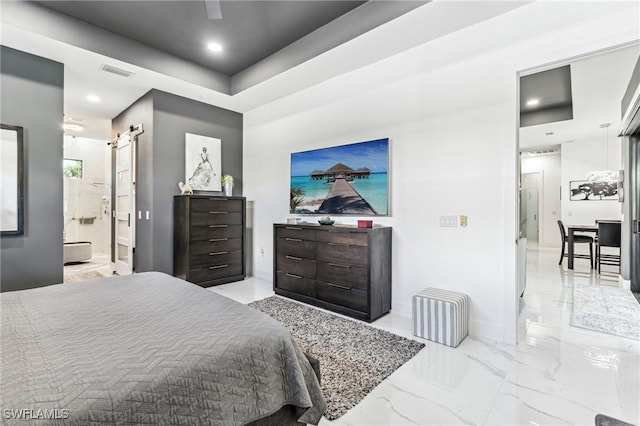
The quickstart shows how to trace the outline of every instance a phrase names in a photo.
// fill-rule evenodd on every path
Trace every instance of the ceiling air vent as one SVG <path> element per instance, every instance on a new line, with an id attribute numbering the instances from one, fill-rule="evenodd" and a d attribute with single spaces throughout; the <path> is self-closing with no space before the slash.
<path id="1" fill-rule="evenodd" d="M 101 68 L 103 71 L 118 75 L 124 77 L 130 77 L 134 73 L 123 69 L 113 66 L 107 64 L 103 64 Z"/>
<path id="2" fill-rule="evenodd" d="M 551 155 L 556 154 L 560 152 L 559 148 L 553 147 L 555 148 L 541 148 L 539 149 L 522 151 L 521 154 L 524 156 L 532 156 Z"/>

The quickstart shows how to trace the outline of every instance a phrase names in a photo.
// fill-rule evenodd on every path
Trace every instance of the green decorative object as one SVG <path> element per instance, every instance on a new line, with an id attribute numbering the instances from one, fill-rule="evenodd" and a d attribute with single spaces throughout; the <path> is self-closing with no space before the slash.
<path id="1" fill-rule="evenodd" d="M 326 216 L 319 219 L 318 222 L 321 225 L 332 225 L 336 222 L 329 217 L 330 216 Z"/>

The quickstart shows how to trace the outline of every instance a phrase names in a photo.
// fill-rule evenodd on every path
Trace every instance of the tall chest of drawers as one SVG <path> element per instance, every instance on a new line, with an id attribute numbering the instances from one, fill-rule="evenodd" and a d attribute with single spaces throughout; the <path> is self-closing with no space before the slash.
<path id="1" fill-rule="evenodd" d="M 389 312 L 391 308 L 391 227 L 362 228 L 334 226 L 296 225 L 274 224 L 274 290 L 276 294 L 294 299 L 370 322 Z"/>
<path id="2" fill-rule="evenodd" d="M 174 272 L 175 276 L 205 287 L 241 280 L 245 278 L 245 231 L 246 201 L 244 197 L 223 197 L 197 196 L 174 196 Z"/>

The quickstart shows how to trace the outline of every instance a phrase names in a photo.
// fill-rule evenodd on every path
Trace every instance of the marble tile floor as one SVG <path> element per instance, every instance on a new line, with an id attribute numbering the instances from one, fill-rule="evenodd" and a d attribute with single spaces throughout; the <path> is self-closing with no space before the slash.
<path id="1" fill-rule="evenodd" d="M 64 265 L 63 272 L 64 282 L 75 282 L 95 278 L 102 276 L 111 276 L 112 274 L 110 263 L 110 254 L 104 255 L 94 255 L 90 261 L 68 264 Z"/>
<path id="2" fill-rule="evenodd" d="M 534 246 L 528 252 L 527 288 L 521 303 L 519 327 L 520 344 L 514 346 L 469 336 L 455 349 L 417 338 L 427 345 L 423 350 L 379 385 L 359 404 L 336 421 L 321 420 L 321 426 L 389 425 L 594 425 L 595 414 L 602 413 L 638 425 L 640 416 L 640 342 L 569 326 L 574 283 L 594 285 L 617 285 L 617 275 L 612 272 L 599 276 L 577 260 L 575 271 L 566 270 L 566 261 L 560 267 L 557 263 L 558 249 L 538 248 Z M 246 281 L 214 287 L 211 290 L 244 303 L 273 295 L 271 282 L 249 277 Z M 376 321 L 372 325 L 413 339 L 411 320 L 391 313 Z"/>

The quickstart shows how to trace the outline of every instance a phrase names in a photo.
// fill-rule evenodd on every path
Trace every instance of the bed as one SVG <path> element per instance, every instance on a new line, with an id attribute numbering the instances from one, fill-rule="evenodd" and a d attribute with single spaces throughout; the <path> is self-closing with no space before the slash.
<path id="1" fill-rule="evenodd" d="M 3 422 L 22 423 L 15 418 L 43 418 L 68 423 L 257 425 L 282 423 L 290 421 L 317 424 L 324 410 L 325 402 L 312 366 L 284 327 L 270 317 L 227 298 L 166 274 L 151 272 L 39 288 L 1 294 L 1 353 L 0 402 Z"/>

